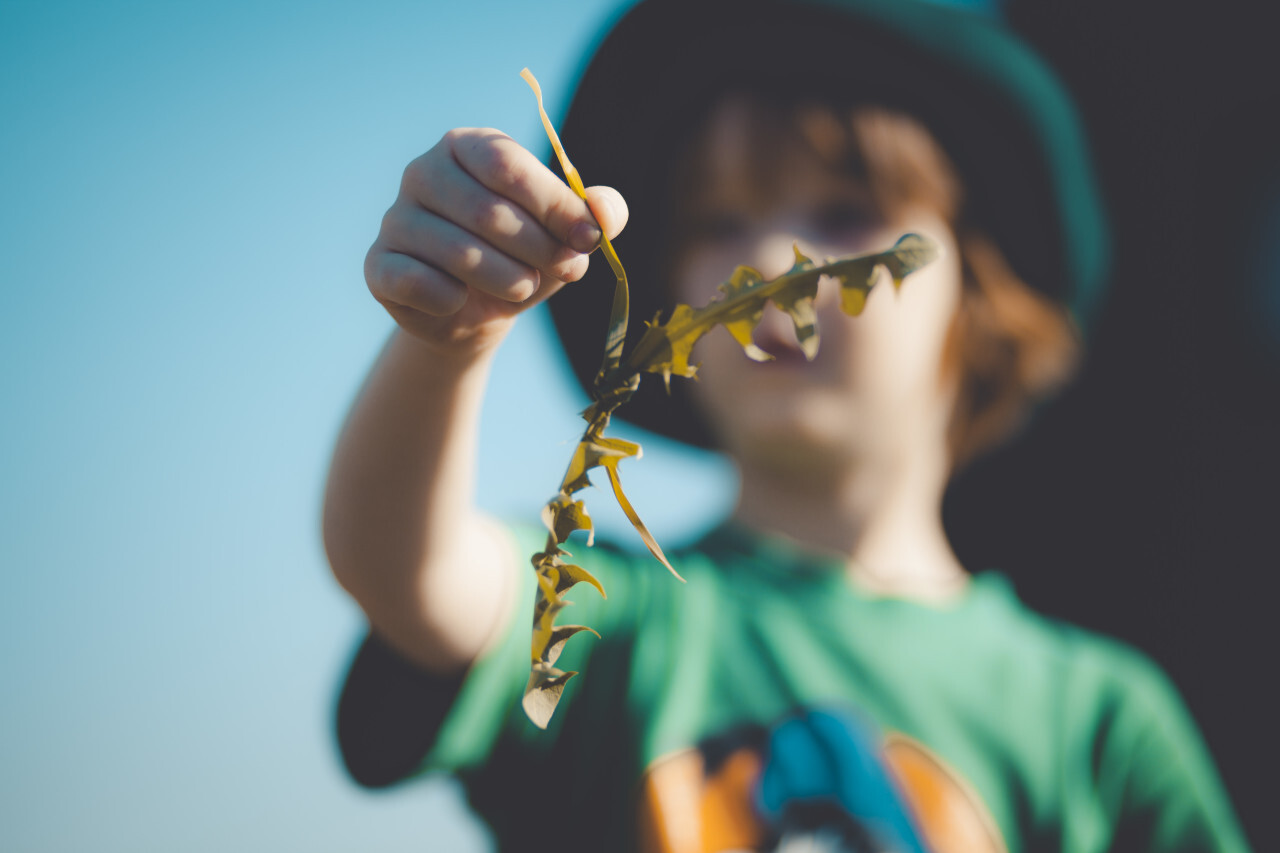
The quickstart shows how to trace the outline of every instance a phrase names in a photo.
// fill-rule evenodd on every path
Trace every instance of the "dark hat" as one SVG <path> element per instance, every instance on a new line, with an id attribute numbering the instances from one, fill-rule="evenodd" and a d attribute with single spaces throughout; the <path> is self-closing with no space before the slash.
<path id="1" fill-rule="evenodd" d="M 1026 283 L 1068 306 L 1084 329 L 1102 291 L 1108 252 L 1106 228 L 1081 126 L 1068 96 L 1042 61 L 1009 31 L 979 14 L 920 0 L 645 0 L 629 10 L 607 34 L 586 66 L 560 131 L 564 146 L 587 183 L 613 186 L 626 198 L 631 213 L 628 227 L 614 243 L 631 281 L 631 334 L 666 306 L 666 288 L 657 278 L 669 174 L 681 145 L 718 96 L 733 89 L 827 97 L 843 104 L 871 103 L 904 111 L 922 121 L 952 158 L 965 186 L 965 216 L 991 236 Z M 548 301 L 558 334 L 580 383 L 589 390 L 600 361 L 613 291 L 613 275 L 606 264 L 595 261 L 585 279 Z M 715 445 L 691 406 L 685 382 L 676 380 L 668 396 L 661 382 L 647 381 L 618 415 L 637 425 L 700 447 Z"/>

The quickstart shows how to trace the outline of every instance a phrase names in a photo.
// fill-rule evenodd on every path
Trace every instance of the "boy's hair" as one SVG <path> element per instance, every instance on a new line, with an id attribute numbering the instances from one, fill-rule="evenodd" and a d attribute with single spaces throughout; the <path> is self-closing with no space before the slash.
<path id="1" fill-rule="evenodd" d="M 939 215 L 954 231 L 960 253 L 963 278 L 961 299 L 943 351 L 942 382 L 955 382 L 956 398 L 947 440 L 954 467 L 962 465 L 1011 434 L 1037 402 L 1058 389 L 1072 374 L 1080 352 L 1079 335 L 1065 308 L 1022 282 L 980 223 L 969 221 L 965 207 L 965 188 L 947 154 L 919 121 L 900 111 L 873 105 L 840 108 L 816 103 L 794 104 L 744 94 L 731 97 L 744 106 L 746 125 L 742 128 L 753 173 L 747 176 L 766 195 L 786 176 L 768 166 L 797 143 L 834 171 L 844 172 L 865 184 L 874 207 L 890 216 L 909 206 L 923 207 Z M 660 267 L 667 282 L 687 224 L 687 190 L 706 172 L 710 153 L 705 134 L 696 132 L 672 172 L 669 197 L 672 209 Z"/>
<path id="2" fill-rule="evenodd" d="M 561 137 L 586 181 L 611 185 L 627 199 L 632 219 L 615 244 L 630 274 L 633 337 L 664 303 L 660 262 L 671 226 L 661 220 L 672 208 L 665 192 L 681 137 L 729 90 L 785 98 L 796 95 L 838 105 L 879 104 L 919 121 L 932 145 L 946 153 L 966 192 L 956 225 L 976 295 L 957 325 L 984 329 L 981 334 L 959 331 L 948 364 L 966 378 L 951 447 L 958 462 L 999 438 L 1066 369 L 1070 326 L 1042 319 L 1064 307 L 1086 329 L 1105 284 L 1109 239 L 1082 128 L 1065 91 L 1038 57 L 1011 32 L 976 14 L 925 0 L 758 0 L 747 15 L 735 0 L 639 0 L 611 28 L 586 67 L 561 128 Z M 611 313 L 613 275 L 606 265 L 593 263 L 584 280 L 548 301 L 557 333 L 579 383 L 589 391 L 601 359 L 601 341 Z M 716 443 L 696 414 L 688 382 L 643 383 L 619 417 L 689 445 L 711 447 Z M 1011 270 L 1042 299 L 994 283 Z M 984 237 L 1005 263 L 994 262 Z"/>

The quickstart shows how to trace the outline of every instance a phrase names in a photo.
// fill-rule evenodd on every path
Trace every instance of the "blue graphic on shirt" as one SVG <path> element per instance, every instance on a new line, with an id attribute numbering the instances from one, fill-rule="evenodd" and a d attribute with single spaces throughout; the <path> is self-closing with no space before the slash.
<path id="1" fill-rule="evenodd" d="M 899 853 L 928 853 L 890 772 L 880 760 L 880 736 L 875 726 L 852 713 L 828 710 L 810 710 L 782 722 L 769 733 L 765 761 L 756 794 L 756 807 L 778 840 L 772 850 L 785 850 L 790 837 L 822 838 L 820 849 L 857 851 L 872 850 Z"/>

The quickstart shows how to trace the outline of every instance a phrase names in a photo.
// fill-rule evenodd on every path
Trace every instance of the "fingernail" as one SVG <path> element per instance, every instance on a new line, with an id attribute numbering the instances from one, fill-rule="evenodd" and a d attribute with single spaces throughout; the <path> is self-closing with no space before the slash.
<path id="1" fill-rule="evenodd" d="M 569 245 L 577 251 L 583 253 L 590 253 L 599 245 L 602 235 L 600 229 L 592 223 L 583 221 L 574 226 L 569 237 Z"/>

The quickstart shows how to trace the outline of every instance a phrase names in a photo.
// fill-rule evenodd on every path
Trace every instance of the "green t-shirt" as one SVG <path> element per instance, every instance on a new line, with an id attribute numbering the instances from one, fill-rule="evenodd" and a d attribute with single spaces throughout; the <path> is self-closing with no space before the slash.
<path id="1" fill-rule="evenodd" d="M 961 596 L 944 607 L 873 595 L 851 583 L 839 565 L 727 526 L 671 557 L 688 584 L 678 582 L 648 556 L 571 543 L 575 559 L 603 582 L 608 601 L 582 583 L 558 622 L 587 624 L 600 631 L 600 640 L 582 632 L 569 642 L 557 666 L 582 673 L 571 681 L 546 732 L 527 722 L 518 703 L 528 671 L 533 572 L 525 572 L 517 619 L 503 645 L 473 667 L 423 768 L 454 771 L 462 778 L 475 810 L 491 824 L 501 850 L 629 850 L 650 819 L 656 767 L 695 766 L 710 778 L 731 754 L 748 757 L 738 767 L 768 766 L 768 732 L 805 709 L 842 708 L 871 723 L 886 743 L 900 738 L 920 748 L 969 800 L 1010 851 L 1243 851 L 1248 850 L 1203 743 L 1174 689 L 1151 661 L 1121 644 L 1048 619 L 1026 610 L 1002 575 L 979 573 Z M 704 819 L 729 786 L 720 778 L 680 800 L 700 800 Z M 530 553 L 542 547 L 542 533 L 520 539 Z M 760 811 L 759 791 L 745 813 Z"/>

